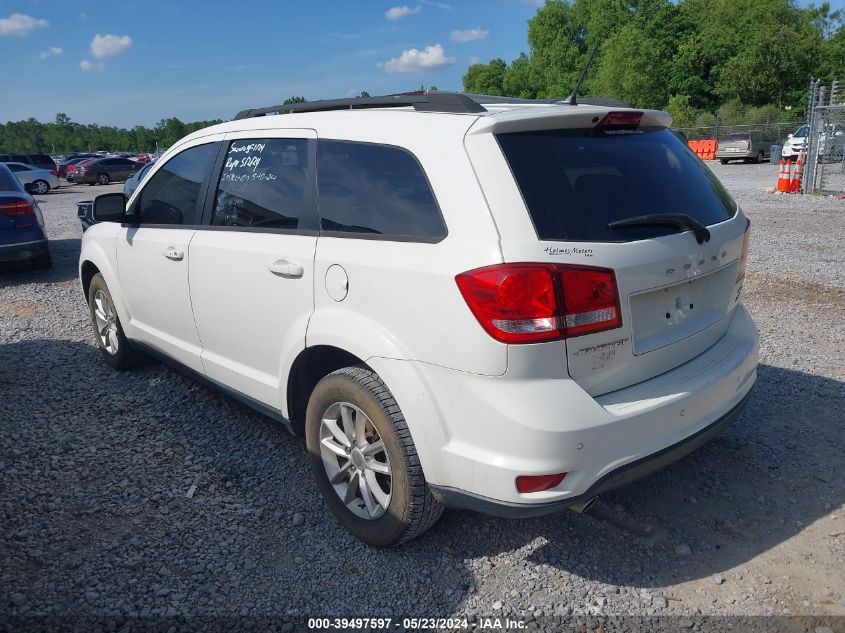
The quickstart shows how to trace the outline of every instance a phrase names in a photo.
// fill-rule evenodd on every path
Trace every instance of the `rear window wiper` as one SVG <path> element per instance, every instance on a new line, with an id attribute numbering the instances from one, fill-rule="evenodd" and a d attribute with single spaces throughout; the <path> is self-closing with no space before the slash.
<path id="1" fill-rule="evenodd" d="M 608 224 L 607 227 L 612 229 L 637 226 L 671 226 L 679 229 L 692 231 L 698 243 L 709 242 L 711 235 L 709 230 L 702 224 L 694 218 L 686 214 L 680 213 L 662 213 L 658 214 L 648 214 L 615 221 Z"/>

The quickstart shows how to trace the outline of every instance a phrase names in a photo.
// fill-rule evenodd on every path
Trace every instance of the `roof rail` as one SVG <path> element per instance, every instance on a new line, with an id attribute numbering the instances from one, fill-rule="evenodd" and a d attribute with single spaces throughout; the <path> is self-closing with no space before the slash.
<path id="1" fill-rule="evenodd" d="M 478 113 L 487 111 L 482 105 L 462 93 L 440 92 L 432 92 L 426 95 L 394 95 L 326 100 L 320 100 L 311 102 L 283 104 L 241 111 L 233 119 L 237 120 L 287 112 L 294 113 L 352 109 L 359 109 L 413 106 L 416 111 L 453 113 Z"/>
<path id="2" fill-rule="evenodd" d="M 536 104 L 567 105 L 564 98 L 540 99 L 532 99 L 491 95 L 466 93 L 466 96 L 476 102 L 483 105 L 500 104 Z M 578 102 L 582 104 L 612 107 L 623 107 L 628 108 L 633 107 L 628 104 L 614 97 L 582 97 L 578 96 Z"/>

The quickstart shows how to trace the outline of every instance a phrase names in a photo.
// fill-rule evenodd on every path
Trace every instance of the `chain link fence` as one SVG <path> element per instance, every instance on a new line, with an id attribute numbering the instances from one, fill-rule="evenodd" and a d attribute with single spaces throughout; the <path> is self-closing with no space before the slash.
<path id="1" fill-rule="evenodd" d="M 810 84 L 807 124 L 807 134 L 804 147 L 805 153 L 805 169 L 801 192 L 819 194 L 836 194 L 845 193 L 845 106 L 841 102 L 843 95 L 838 82 L 834 82 L 830 88 L 815 81 Z"/>
<path id="2" fill-rule="evenodd" d="M 783 144 L 786 140 L 788 135 L 794 133 L 802 124 L 792 121 L 771 122 L 755 124 L 720 125 L 689 128 L 674 128 L 683 132 L 691 140 L 708 140 L 713 139 L 718 140 L 730 134 L 745 132 L 758 131 L 763 133 L 765 137 L 772 139 L 772 143 Z"/>

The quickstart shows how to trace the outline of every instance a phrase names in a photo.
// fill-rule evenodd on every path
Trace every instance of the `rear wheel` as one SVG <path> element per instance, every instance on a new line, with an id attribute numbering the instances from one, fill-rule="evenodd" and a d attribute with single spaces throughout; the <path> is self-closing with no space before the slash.
<path id="1" fill-rule="evenodd" d="M 763 152 L 761 151 L 760 153 L 759 151 L 755 159 L 755 163 L 759 164 L 763 162 Z"/>
<path id="2" fill-rule="evenodd" d="M 50 188 L 49 184 L 43 180 L 36 180 L 31 185 L 33 193 L 39 195 L 43 195 L 49 192 Z"/>
<path id="3" fill-rule="evenodd" d="M 110 179 L 109 175 L 105 173 L 102 173 L 97 176 L 97 182 L 102 185 L 106 185 L 110 183 Z"/>
<path id="4" fill-rule="evenodd" d="M 723 165 L 725 165 L 729 163 L 728 159 L 720 159 L 720 163 Z"/>
<path id="5" fill-rule="evenodd" d="M 312 392 L 307 409 L 305 430 L 311 468 L 322 496 L 334 515 L 353 535 L 372 546 L 385 547 L 409 541 L 431 527 L 441 516 L 444 508 L 432 496 L 424 477 L 417 453 L 402 413 L 389 390 L 376 373 L 364 367 L 348 367 L 334 372 L 321 380 Z"/>
<path id="6" fill-rule="evenodd" d="M 90 316 L 98 347 L 105 362 L 114 368 L 120 370 L 125 370 L 136 366 L 141 358 L 140 354 L 131 347 L 123 331 L 113 300 L 106 284 L 101 274 L 97 273 L 92 279 L 89 287 L 88 298 Z"/>

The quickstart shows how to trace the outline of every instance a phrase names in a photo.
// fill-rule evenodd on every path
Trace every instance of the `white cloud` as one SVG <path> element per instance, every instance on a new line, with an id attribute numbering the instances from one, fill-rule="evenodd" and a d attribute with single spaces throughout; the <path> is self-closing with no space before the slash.
<path id="1" fill-rule="evenodd" d="M 403 51 L 399 57 L 393 58 L 382 65 L 386 73 L 401 73 L 437 69 L 453 64 L 455 59 L 446 56 L 443 47 L 439 44 L 425 47 L 423 50 L 411 49 Z"/>
<path id="2" fill-rule="evenodd" d="M 97 58 L 102 58 L 115 55 L 123 52 L 132 46 L 133 40 L 130 36 L 126 35 L 122 36 L 112 35 L 104 35 L 97 34 L 91 41 L 90 48 L 92 55 Z"/>
<path id="3" fill-rule="evenodd" d="M 419 3 L 427 5 L 434 6 L 443 10 L 452 10 L 452 6 L 446 3 L 432 0 L 419 0 Z"/>
<path id="4" fill-rule="evenodd" d="M 400 6 L 390 8 L 385 14 L 385 18 L 390 21 L 396 21 L 409 15 L 419 14 L 422 9 L 422 5 L 417 5 L 416 7 Z"/>
<path id="5" fill-rule="evenodd" d="M 80 69 L 84 72 L 95 70 L 102 71 L 106 66 L 101 62 L 94 63 L 88 60 L 84 60 L 79 63 Z"/>
<path id="6" fill-rule="evenodd" d="M 473 29 L 461 30 L 453 30 L 450 36 L 451 41 L 458 43 L 464 43 L 477 40 L 485 39 L 489 34 L 489 30 L 478 28 L 471 28 Z"/>
<path id="7" fill-rule="evenodd" d="M 42 19 L 38 19 L 25 14 L 13 13 L 7 18 L 0 19 L 0 35 L 11 35 L 20 37 L 24 37 L 34 30 L 41 28 L 45 28 L 49 26 L 49 21 Z"/>
<path id="8" fill-rule="evenodd" d="M 51 47 L 47 50 L 41 52 L 39 56 L 41 60 L 45 60 L 53 56 L 57 56 L 63 54 L 63 49 L 59 47 Z"/>

